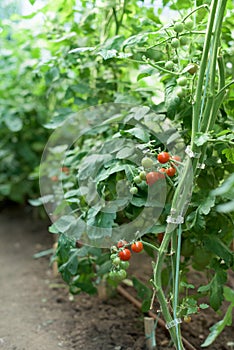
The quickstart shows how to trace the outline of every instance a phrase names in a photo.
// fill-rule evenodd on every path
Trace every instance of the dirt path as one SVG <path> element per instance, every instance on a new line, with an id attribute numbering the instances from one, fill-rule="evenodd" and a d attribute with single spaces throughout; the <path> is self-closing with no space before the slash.
<path id="1" fill-rule="evenodd" d="M 38 223 L 33 226 L 31 221 L 26 219 L 31 213 L 28 211 L 22 219 L 22 212 L 11 211 L 0 214 L 0 304 L 0 349 L 13 350 L 46 350 L 67 349 L 66 343 L 61 335 L 64 331 L 63 317 L 59 308 L 47 308 L 48 298 L 48 279 L 50 272 L 48 268 L 48 261 L 44 259 L 36 260 L 31 258 L 36 251 L 47 249 L 51 244 L 51 238 L 48 234 L 43 226 Z M 56 330 L 54 326 L 56 323 Z"/>

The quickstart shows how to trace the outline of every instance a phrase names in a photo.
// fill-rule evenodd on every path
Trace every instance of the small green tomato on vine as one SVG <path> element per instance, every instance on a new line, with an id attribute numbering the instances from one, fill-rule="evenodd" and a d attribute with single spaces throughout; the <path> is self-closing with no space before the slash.
<path id="1" fill-rule="evenodd" d="M 131 187 L 130 189 L 130 193 L 133 195 L 136 195 L 138 192 L 138 188 L 134 186 L 135 187 Z"/>
<path id="2" fill-rule="evenodd" d="M 165 68 L 168 70 L 172 70 L 174 68 L 174 64 L 172 60 L 171 62 L 170 60 L 165 63 Z"/>
<path id="3" fill-rule="evenodd" d="M 185 21 L 185 29 L 190 30 L 192 30 L 194 25 L 193 21 L 190 19 L 189 19 Z"/>
<path id="4" fill-rule="evenodd" d="M 186 86 L 187 84 L 187 78 L 183 76 L 179 77 L 177 80 L 177 84 L 181 86 Z"/>
<path id="5" fill-rule="evenodd" d="M 176 49 L 179 48 L 180 44 L 180 43 L 179 39 L 175 38 L 173 38 L 171 42 L 171 46 Z"/>
<path id="6" fill-rule="evenodd" d="M 184 24 L 181 22 L 176 22 L 173 27 L 174 31 L 177 33 L 181 33 L 184 29 Z"/>
<path id="7" fill-rule="evenodd" d="M 152 159 L 148 157 L 144 157 L 141 162 L 142 165 L 145 169 L 150 168 L 153 166 L 153 161 Z"/>

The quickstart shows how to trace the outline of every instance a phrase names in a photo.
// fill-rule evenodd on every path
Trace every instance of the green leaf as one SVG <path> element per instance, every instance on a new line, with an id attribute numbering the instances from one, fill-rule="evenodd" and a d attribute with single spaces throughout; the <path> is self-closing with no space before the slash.
<path id="1" fill-rule="evenodd" d="M 132 147 L 126 147 L 122 148 L 116 155 L 116 158 L 121 159 L 128 159 L 134 152 L 134 148 Z"/>
<path id="2" fill-rule="evenodd" d="M 183 281 L 179 284 L 182 286 L 188 289 L 193 289 L 196 287 L 192 284 L 189 284 Z"/>
<path id="3" fill-rule="evenodd" d="M 200 286 L 198 289 L 198 292 L 201 293 L 207 293 L 210 289 L 210 283 L 204 286 Z"/>
<path id="4" fill-rule="evenodd" d="M 10 131 L 11 130 L 13 132 L 17 132 L 21 130 L 23 128 L 23 124 L 22 120 L 18 117 L 14 115 L 10 114 L 9 114 L 7 115 L 6 115 L 4 120 L 6 125 Z"/>
<path id="5" fill-rule="evenodd" d="M 226 300 L 232 303 L 233 307 L 234 305 L 234 290 L 226 286 L 224 286 L 224 296 L 225 300 Z"/>
<path id="6" fill-rule="evenodd" d="M 224 271 L 220 269 L 220 270 L 217 271 L 210 284 L 210 305 L 216 312 L 220 307 L 224 298 L 223 295 L 223 286 L 226 282 L 227 278 L 227 275 L 226 271 Z"/>
<path id="7" fill-rule="evenodd" d="M 217 209 L 218 212 L 223 213 L 228 213 L 234 211 L 234 200 L 232 201 L 230 201 L 226 203 L 218 205 L 216 209 Z"/>
<path id="8" fill-rule="evenodd" d="M 150 76 L 154 74 L 156 70 L 155 68 L 147 68 L 141 71 L 141 72 L 137 77 L 137 81 L 138 81 L 146 77 Z"/>
<path id="9" fill-rule="evenodd" d="M 76 220 L 74 216 L 70 215 L 64 215 L 55 222 L 54 223 L 51 227 L 52 231 L 54 229 L 58 230 L 58 232 L 62 233 L 66 233 L 71 227 L 72 225 L 76 224 Z"/>
<path id="10" fill-rule="evenodd" d="M 150 298 L 152 295 L 152 290 L 148 287 L 145 284 L 135 277 L 134 276 L 132 280 L 133 282 L 134 288 L 136 289 L 137 293 L 137 297 L 141 299 Z"/>
<path id="11" fill-rule="evenodd" d="M 37 0 L 30 0 L 28 1 L 32 4 L 30 5 L 34 5 L 36 1 Z"/>
<path id="12" fill-rule="evenodd" d="M 210 138 L 209 134 L 201 133 L 197 133 L 195 137 L 195 140 L 194 141 L 197 146 L 201 146 L 205 144 L 209 139 Z"/>
<path id="13" fill-rule="evenodd" d="M 141 34 L 134 35 L 130 37 L 123 42 L 123 50 L 124 50 L 126 46 L 136 46 L 137 44 L 141 44 L 145 43 L 148 39 L 148 37 L 149 33 L 139 33 Z"/>
<path id="14" fill-rule="evenodd" d="M 69 54 L 72 53 L 82 53 L 87 51 L 91 52 L 91 51 L 95 50 L 95 47 L 81 47 L 73 49 L 68 52 Z"/>
<path id="15" fill-rule="evenodd" d="M 125 170 L 126 165 L 125 164 L 121 164 L 117 161 L 118 162 L 114 161 L 116 162 L 110 164 L 109 168 L 106 168 L 106 167 L 100 171 L 100 173 L 95 177 L 96 182 L 100 182 L 107 179 L 109 176 L 115 173 L 121 172 Z M 119 158 L 119 156 L 116 156 L 116 158 Z M 123 148 L 123 152 L 124 154 L 124 150 Z"/>
<path id="16" fill-rule="evenodd" d="M 54 116 L 51 121 L 43 125 L 47 129 L 55 129 L 62 125 L 66 119 L 67 119 L 73 115 L 74 115 L 71 109 L 69 108 L 62 108 L 54 114 Z"/>
<path id="17" fill-rule="evenodd" d="M 111 156 L 110 154 L 93 154 L 91 155 L 86 157 L 84 162 L 82 163 L 81 164 L 78 176 L 79 181 L 82 180 L 86 180 L 91 178 L 95 179 L 97 171 L 106 163 L 113 158 Z"/>
<path id="18" fill-rule="evenodd" d="M 108 273 L 110 271 L 112 264 L 111 260 L 107 260 L 109 261 L 105 261 L 101 266 L 100 264 L 97 271 L 97 275 L 99 276 L 103 276 L 103 275 Z"/>
<path id="19" fill-rule="evenodd" d="M 234 174 L 231 175 L 227 178 L 229 179 L 226 179 L 220 187 L 212 191 L 212 194 L 216 196 L 217 195 L 222 195 L 228 192 L 232 189 L 234 188 Z"/>
<path id="20" fill-rule="evenodd" d="M 66 199 L 70 199 L 72 197 L 76 197 L 80 195 L 80 190 L 78 189 L 74 190 L 71 190 L 65 193 L 64 198 Z"/>
<path id="21" fill-rule="evenodd" d="M 45 78 L 47 85 L 48 85 L 58 80 L 60 76 L 60 73 L 58 68 L 57 67 L 53 67 L 46 73 Z"/>
<path id="22" fill-rule="evenodd" d="M 45 195 L 45 196 L 37 198 L 38 199 L 29 199 L 28 202 L 33 206 L 38 206 L 51 202 L 53 202 L 54 198 L 54 195 Z"/>
<path id="23" fill-rule="evenodd" d="M 233 309 L 232 305 L 229 305 L 229 306 L 223 319 L 224 320 L 222 320 L 218 322 L 210 328 L 210 333 L 203 344 L 201 344 L 201 347 L 206 347 L 212 344 L 218 336 L 224 329 L 226 326 L 230 326 L 232 323 L 232 309 Z"/>
<path id="24" fill-rule="evenodd" d="M 135 120 L 139 121 L 144 118 L 146 114 L 150 111 L 150 108 L 147 106 L 141 106 L 139 107 L 135 107 L 131 109 L 132 116 Z M 144 131 L 145 133 L 145 130 Z"/>
<path id="25" fill-rule="evenodd" d="M 211 234 L 209 235 L 204 235 L 203 239 L 204 241 L 205 247 L 210 251 L 214 253 L 219 257 L 224 260 L 228 267 L 234 266 L 233 265 L 233 252 L 216 236 Z"/>
<path id="26" fill-rule="evenodd" d="M 157 224 L 155 225 L 147 231 L 149 232 L 147 233 L 154 233 L 156 234 L 165 232 L 166 228 L 166 225 L 161 225 Z"/>
<path id="27" fill-rule="evenodd" d="M 222 153 L 223 154 L 226 156 L 227 160 L 233 164 L 234 164 L 234 148 L 227 148 L 223 150 Z"/>
<path id="28" fill-rule="evenodd" d="M 165 87 L 165 105 L 167 112 L 167 116 L 170 118 L 174 118 L 175 115 L 179 106 L 180 106 L 181 100 L 176 94 L 175 90 L 176 88 L 176 81 L 174 78 L 167 81 L 166 80 Z"/>
<path id="29" fill-rule="evenodd" d="M 104 48 L 108 50 L 114 50 L 112 49 L 119 51 L 125 39 L 124 36 L 117 35 L 112 37 L 108 39 L 107 39 L 101 47 L 102 48 Z"/>
<path id="30" fill-rule="evenodd" d="M 106 60 L 117 56 L 117 51 L 115 49 L 109 50 L 105 49 L 101 49 L 97 54 L 101 55 L 105 61 Z"/>
<path id="31" fill-rule="evenodd" d="M 144 300 L 143 300 L 141 308 L 141 311 L 144 313 L 148 312 L 150 308 L 151 304 L 151 299 L 146 299 Z"/>
<path id="32" fill-rule="evenodd" d="M 134 128 L 133 128 L 127 131 L 126 133 L 131 135 L 140 140 L 146 143 L 149 142 L 150 138 L 150 137 L 149 133 L 145 130 L 144 130 L 141 128 L 136 127 Z"/>
<path id="33" fill-rule="evenodd" d="M 73 276 L 77 273 L 78 263 L 77 254 L 78 250 L 76 249 L 71 249 L 69 253 L 69 257 L 67 261 L 63 264 L 59 266 L 59 271 L 62 275 L 62 276 L 66 283 L 69 283 L 72 277 Z"/>
<path id="34" fill-rule="evenodd" d="M 212 207 L 214 207 L 215 203 L 215 197 L 208 196 L 204 202 L 200 205 L 199 206 L 199 211 L 201 214 L 208 215 Z"/>

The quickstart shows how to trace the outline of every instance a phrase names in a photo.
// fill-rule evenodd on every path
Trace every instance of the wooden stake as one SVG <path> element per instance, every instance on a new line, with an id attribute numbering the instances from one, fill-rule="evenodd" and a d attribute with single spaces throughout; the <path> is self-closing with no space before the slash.
<path id="1" fill-rule="evenodd" d="M 121 285 L 117 286 L 117 291 L 124 297 L 128 300 L 139 309 L 141 310 L 142 304 L 142 303 L 126 291 Z M 148 314 L 151 317 L 155 320 L 157 320 L 158 325 L 162 327 L 164 330 L 166 327 L 165 322 L 154 313 L 151 311 L 149 311 Z M 186 350 L 196 350 L 190 342 L 189 344 L 189 341 L 183 337 L 182 338 L 184 345 L 186 345 Z"/>
<path id="2" fill-rule="evenodd" d="M 107 290 L 106 281 L 102 279 L 98 285 L 97 288 L 98 293 L 98 297 L 102 300 L 107 300 L 108 298 L 107 294 Z"/>
<path id="3" fill-rule="evenodd" d="M 149 350 L 153 350 L 156 349 L 155 333 L 154 320 L 152 317 L 144 317 L 144 323 L 145 333 L 147 349 Z"/>

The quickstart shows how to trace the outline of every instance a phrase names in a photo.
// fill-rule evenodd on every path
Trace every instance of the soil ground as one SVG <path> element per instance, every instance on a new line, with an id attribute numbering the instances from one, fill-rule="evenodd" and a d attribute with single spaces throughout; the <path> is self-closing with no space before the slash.
<path id="1" fill-rule="evenodd" d="M 131 304 L 118 294 L 109 300 L 103 301 L 97 297 L 93 297 L 83 294 L 74 297 L 70 296 L 65 286 L 59 277 L 54 278 L 48 256 L 37 259 L 32 258 L 35 253 L 51 248 L 53 243 L 53 236 L 47 232 L 47 224 L 32 217 L 32 211 L 29 207 L 23 208 L 14 207 L 9 209 L 2 207 L 0 214 L 0 350 L 55 350 L 59 349 L 70 350 L 84 349 L 89 350 L 146 350 L 143 326 L 143 315 Z M 184 337 L 197 349 L 202 349 L 200 345 L 208 334 L 208 328 L 222 317 L 209 309 L 202 312 L 194 317 L 192 322 L 182 326 Z M 209 348 L 213 350 L 234 350 L 234 325 L 225 329 L 225 330 Z M 162 350 L 172 349 L 166 331 L 159 327 L 156 329 L 157 349 Z M 132 264 L 133 268 L 130 273 L 134 273 L 139 277 L 144 276 L 149 265 L 137 259 Z M 202 276 L 198 273 L 193 273 L 191 279 L 198 281 Z M 234 276 L 228 282 L 234 288 Z"/>

